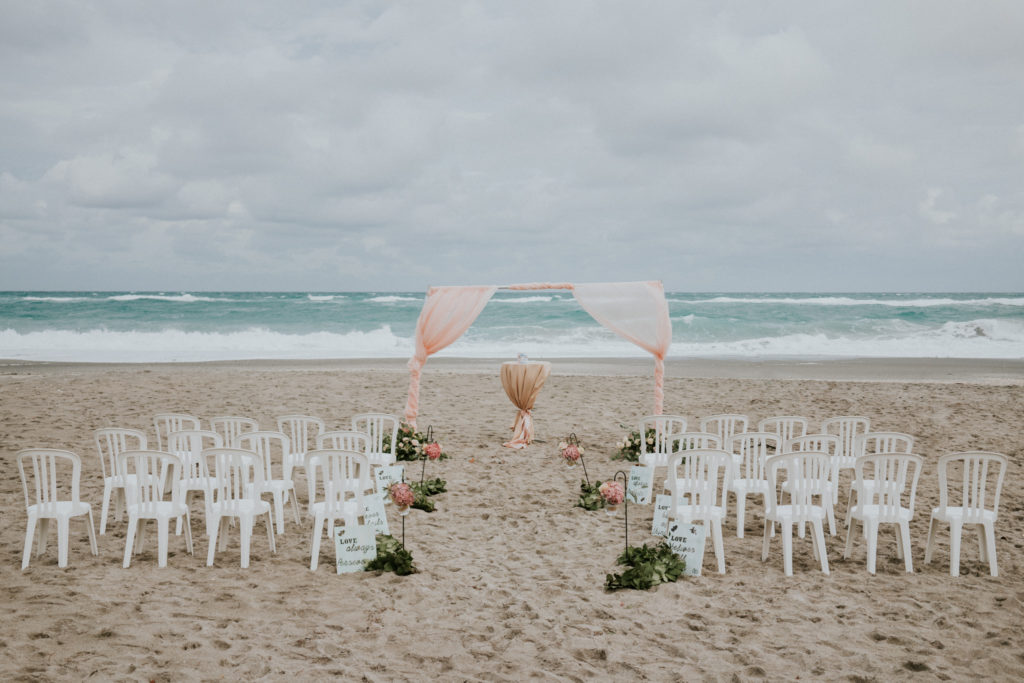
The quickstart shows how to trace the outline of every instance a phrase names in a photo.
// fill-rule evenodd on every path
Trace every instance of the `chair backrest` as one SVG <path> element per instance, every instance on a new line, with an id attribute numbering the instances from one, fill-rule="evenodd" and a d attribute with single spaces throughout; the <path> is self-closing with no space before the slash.
<path id="1" fill-rule="evenodd" d="M 363 432 L 348 430 L 337 430 L 324 432 L 316 437 L 316 450 L 341 450 L 354 451 L 362 453 L 367 453 L 369 446 L 369 435 Z"/>
<path id="2" fill-rule="evenodd" d="M 746 415 L 734 414 L 720 414 L 703 417 L 699 422 L 699 427 L 701 432 L 708 432 L 716 434 L 720 437 L 722 444 L 729 444 L 734 435 L 745 433 L 748 429 L 749 419 Z"/>
<path id="3" fill-rule="evenodd" d="M 77 454 L 66 450 L 46 448 L 21 449 L 17 454 L 18 465 L 26 501 L 26 509 L 34 505 L 41 516 L 51 516 L 55 512 L 57 503 L 65 502 L 80 503 L 81 460 Z"/>
<path id="4" fill-rule="evenodd" d="M 243 503 L 259 500 L 265 484 L 265 478 L 262 458 L 254 452 L 237 448 L 219 447 L 203 451 L 209 468 L 212 461 L 213 475 L 210 480 L 209 499 L 220 506 L 226 514 L 231 515 L 233 509 L 240 507 Z"/>
<path id="5" fill-rule="evenodd" d="M 768 457 L 781 452 L 779 446 L 779 437 L 775 434 L 764 432 L 744 432 L 733 436 L 730 441 L 729 450 L 740 458 L 739 471 L 735 474 L 739 478 L 749 480 L 767 481 L 766 461 Z"/>
<path id="6" fill-rule="evenodd" d="M 854 466 L 855 478 L 859 492 L 857 506 L 870 505 L 875 506 L 876 513 L 880 521 L 900 521 L 901 507 L 909 510 L 912 519 L 916 495 L 916 490 L 923 463 L 923 457 L 910 453 L 879 453 L 864 455 L 857 458 Z M 908 479 L 910 483 L 907 505 L 902 504 L 903 495 L 907 488 Z M 871 486 L 864 486 L 865 482 L 871 482 Z"/>
<path id="7" fill-rule="evenodd" d="M 820 452 L 825 453 L 830 456 L 834 456 L 838 454 L 839 440 L 838 436 L 827 434 L 811 434 L 792 438 L 784 442 L 781 452 L 785 453 L 794 452 Z"/>
<path id="8" fill-rule="evenodd" d="M 122 428 L 102 428 L 94 431 L 94 438 L 100 462 L 103 477 L 124 475 L 118 469 L 117 455 L 121 452 L 128 450 L 147 450 L 148 442 L 146 434 L 141 430 Z"/>
<path id="9" fill-rule="evenodd" d="M 671 435 L 667 441 L 668 452 L 673 453 L 683 450 L 710 449 L 718 450 L 722 449 L 722 441 L 717 434 L 708 432 L 684 432 Z"/>
<path id="10" fill-rule="evenodd" d="M 235 416 L 219 416 L 210 419 L 211 430 L 221 435 L 223 439 L 223 445 L 229 447 L 237 447 L 238 438 L 244 433 L 248 432 L 259 431 L 259 426 L 257 421 L 250 418 Z"/>
<path id="11" fill-rule="evenodd" d="M 119 467 L 128 477 L 129 484 L 126 488 L 126 498 L 129 508 L 135 508 L 139 517 L 152 517 L 156 512 L 159 504 L 165 502 L 164 481 L 161 473 L 170 472 L 171 481 L 176 481 L 181 477 L 183 468 L 183 457 L 167 452 L 148 450 L 130 450 L 121 452 L 118 456 L 120 463 Z M 175 486 L 171 487 L 170 500 L 177 504 L 181 502 L 180 489 Z"/>
<path id="12" fill-rule="evenodd" d="M 853 456 L 857 453 L 855 449 L 855 441 L 856 437 L 869 431 L 870 427 L 870 419 L 862 416 L 839 416 L 823 420 L 820 433 L 837 435 L 839 441 L 836 455 L 843 456 Z"/>
<path id="13" fill-rule="evenodd" d="M 961 508 L 965 524 L 979 519 L 987 513 L 996 518 L 998 513 L 999 498 L 1008 462 L 1007 456 L 999 453 L 977 451 L 952 453 L 940 456 L 937 463 L 939 482 L 939 508 Z"/>
<path id="14" fill-rule="evenodd" d="M 908 434 L 896 432 L 868 432 L 855 437 L 853 449 L 850 453 L 857 456 L 880 453 L 912 453 L 916 438 Z"/>
<path id="15" fill-rule="evenodd" d="M 640 437 L 640 455 L 651 453 L 665 454 L 670 452 L 670 439 L 675 435 L 685 432 L 687 427 L 686 417 L 670 415 L 651 415 L 641 419 L 638 426 Z M 648 443 L 647 439 L 652 439 L 653 443 Z"/>
<path id="16" fill-rule="evenodd" d="M 668 481 L 671 498 L 671 510 L 675 510 L 679 503 L 679 496 L 687 495 L 692 498 L 691 503 L 699 510 L 693 517 L 699 517 L 702 513 L 725 504 L 729 484 L 733 478 L 733 456 L 724 450 L 704 448 L 678 452 L 670 455 Z"/>
<path id="17" fill-rule="evenodd" d="M 325 431 L 325 423 L 322 419 L 307 415 L 293 414 L 276 417 L 278 430 L 288 436 L 294 453 L 300 453 L 304 454 L 315 446 L 315 437 Z"/>
<path id="18" fill-rule="evenodd" d="M 763 419 L 759 422 L 757 431 L 777 434 L 783 443 L 791 439 L 807 434 L 808 422 L 806 418 L 798 416 L 778 416 Z"/>
<path id="19" fill-rule="evenodd" d="M 192 415 L 175 413 L 161 413 L 154 416 L 154 423 L 157 439 L 157 451 L 165 451 L 167 444 L 167 435 L 171 432 L 192 429 L 196 430 L 201 429 L 200 420 Z"/>
<path id="20" fill-rule="evenodd" d="M 368 434 L 368 453 L 390 453 L 393 457 L 396 452 L 397 435 L 400 422 L 399 418 L 393 415 L 376 413 L 366 413 L 353 416 L 351 422 L 352 430 Z M 385 437 L 389 437 L 390 441 L 389 449 L 384 447 Z"/>
<path id="21" fill-rule="evenodd" d="M 209 448 L 223 447 L 225 443 L 221 434 L 210 430 L 187 429 L 173 432 L 167 435 L 168 452 L 179 456 L 182 462 L 181 478 L 200 478 L 209 476 L 202 453 Z"/>
<path id="22" fill-rule="evenodd" d="M 309 451 L 306 456 L 305 464 L 307 476 L 310 510 L 316 501 L 325 503 L 329 512 L 340 515 L 347 500 L 356 500 L 361 515 L 364 506 L 363 499 L 364 494 L 372 489 L 371 467 L 367 453 L 345 450 L 325 449 Z"/>
<path id="23" fill-rule="evenodd" d="M 265 478 L 269 480 L 273 479 L 284 480 L 286 468 L 284 462 L 288 454 L 292 452 L 290 438 L 285 434 L 278 431 L 252 431 L 241 434 L 237 443 L 238 448 L 256 453 L 261 459 Z M 279 471 L 281 476 L 276 476 Z"/>
<path id="24" fill-rule="evenodd" d="M 813 501 L 821 493 L 820 482 L 828 479 L 831 468 L 830 457 L 826 453 L 809 451 L 776 454 L 767 458 L 766 465 L 769 484 L 769 493 L 766 497 L 766 516 L 774 516 L 782 504 L 783 489 L 781 484 L 788 483 L 785 493 L 788 506 L 791 510 L 793 521 L 808 521 L 821 515 L 823 511 L 822 506 L 814 506 Z"/>

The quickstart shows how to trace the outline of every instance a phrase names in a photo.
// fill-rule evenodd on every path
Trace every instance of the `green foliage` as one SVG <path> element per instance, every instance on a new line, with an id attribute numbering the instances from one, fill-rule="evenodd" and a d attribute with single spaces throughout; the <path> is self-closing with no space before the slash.
<path id="1" fill-rule="evenodd" d="M 391 572 L 401 576 L 412 574 L 417 571 L 411 553 L 403 547 L 401 543 L 390 535 L 378 534 L 376 537 L 377 557 L 366 562 L 365 569 L 369 571 Z"/>
<path id="2" fill-rule="evenodd" d="M 638 430 L 633 430 L 618 444 L 619 450 L 611 459 L 626 460 L 632 462 L 638 462 L 641 449 L 642 442 L 640 434 Z M 656 430 L 653 428 L 647 428 L 644 438 L 647 443 L 647 448 L 648 452 L 654 449 L 656 438 Z M 677 441 L 677 445 L 681 446 L 678 450 L 685 448 L 685 444 Z"/>
<path id="3" fill-rule="evenodd" d="M 397 461 L 417 461 L 424 458 L 423 446 L 426 445 L 426 435 L 413 429 L 409 424 L 401 423 L 397 435 L 395 452 Z M 383 447 L 385 451 L 389 450 L 391 445 L 391 435 L 385 435 L 383 441 Z M 442 452 L 440 459 L 447 459 L 451 457 Z"/>
<path id="4" fill-rule="evenodd" d="M 617 564 L 631 567 L 620 574 L 611 573 L 606 575 L 605 588 L 610 591 L 628 588 L 632 589 L 645 590 L 661 583 L 675 582 L 685 571 L 685 561 L 674 553 L 666 543 L 663 541 L 652 547 L 645 545 L 628 547 L 617 559 Z"/>
<path id="5" fill-rule="evenodd" d="M 422 484 L 418 482 L 409 482 L 415 497 L 411 508 L 418 509 L 428 512 L 433 512 L 436 508 L 434 503 L 429 497 L 446 491 L 446 481 L 439 478 L 424 480 Z"/>
<path id="6" fill-rule="evenodd" d="M 581 480 L 580 485 L 580 494 L 577 501 L 576 506 L 591 511 L 602 509 L 605 505 L 604 501 L 599 492 L 599 487 L 602 482 L 598 481 L 589 486 L 585 480 Z"/>

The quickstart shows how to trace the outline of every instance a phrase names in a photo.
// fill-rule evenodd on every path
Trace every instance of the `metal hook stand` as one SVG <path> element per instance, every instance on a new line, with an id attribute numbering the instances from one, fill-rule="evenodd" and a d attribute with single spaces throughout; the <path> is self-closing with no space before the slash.
<path id="1" fill-rule="evenodd" d="M 405 548 L 405 521 L 406 515 L 400 515 L 402 528 L 402 537 L 401 541 L 403 549 Z M 404 473 L 403 469 L 402 480 L 403 484 L 405 482 Z"/>
<path id="2" fill-rule="evenodd" d="M 433 442 L 433 433 L 432 426 L 428 426 L 424 439 L 421 443 L 421 448 L 424 448 L 424 452 L 421 453 L 420 459 L 422 460 L 421 475 L 421 479 L 420 483 L 422 487 L 424 480 L 425 470 L 425 466 L 427 458 L 425 451 L 425 445 Z"/>
<path id="3" fill-rule="evenodd" d="M 588 488 L 590 485 L 589 476 L 586 469 L 583 453 L 580 447 L 578 438 L 575 433 L 571 433 L 567 439 L 567 443 L 576 446 L 579 452 L 579 457 L 581 465 L 582 465 Z"/>
<path id="4" fill-rule="evenodd" d="M 628 476 L 626 472 L 620 470 L 616 472 L 611 481 L 617 481 L 620 474 L 623 476 L 623 501 L 624 509 L 625 531 L 625 546 L 627 550 L 629 549 L 628 536 Z"/>

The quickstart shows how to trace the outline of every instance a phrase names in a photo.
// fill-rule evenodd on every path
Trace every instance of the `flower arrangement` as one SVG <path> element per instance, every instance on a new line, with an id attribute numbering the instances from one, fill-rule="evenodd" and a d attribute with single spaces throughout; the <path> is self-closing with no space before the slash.
<path id="1" fill-rule="evenodd" d="M 648 428 L 642 437 L 639 430 L 632 430 L 618 445 L 619 450 L 613 457 L 613 459 L 621 459 L 633 462 L 638 462 L 643 440 L 653 449 L 655 442 L 656 433 L 654 428 Z"/>
<path id="2" fill-rule="evenodd" d="M 366 562 L 365 567 L 366 571 L 389 571 L 401 576 L 412 574 L 417 572 L 411 553 L 396 539 L 390 535 L 378 534 L 376 538 L 377 553 L 375 558 Z"/>
<path id="3" fill-rule="evenodd" d="M 393 502 L 401 509 L 406 509 L 415 502 L 415 494 L 412 487 L 408 484 L 404 482 L 396 482 L 389 487 L 389 494 Z"/>
<path id="4" fill-rule="evenodd" d="M 662 541 L 656 546 L 627 547 L 617 559 L 617 564 L 630 566 L 620 574 L 610 573 L 606 575 L 605 589 L 611 591 L 627 588 L 645 590 L 661 583 L 675 582 L 685 571 L 685 561 L 673 552 L 666 542 Z"/>
<path id="5" fill-rule="evenodd" d="M 606 506 L 616 506 L 622 503 L 625 498 L 625 493 L 621 484 L 618 481 L 610 480 L 601 484 L 598 488 L 599 493 Z"/>
<path id="6" fill-rule="evenodd" d="M 442 449 L 440 444 L 436 442 L 426 444 L 423 448 L 423 451 L 427 458 L 433 461 L 439 459 L 442 454 Z"/>
<path id="7" fill-rule="evenodd" d="M 443 452 L 440 445 L 430 439 L 424 434 L 415 430 L 409 424 L 403 423 L 399 426 L 396 438 L 395 451 L 397 461 L 416 461 L 426 457 L 433 460 L 440 459 L 447 459 L 449 456 Z M 439 450 L 436 457 L 431 457 L 425 453 L 425 448 L 435 443 Z M 385 435 L 383 441 L 383 450 L 390 450 L 391 444 L 390 435 Z"/>
<path id="8" fill-rule="evenodd" d="M 572 443 L 560 442 L 559 447 L 561 456 L 570 467 L 574 467 L 584 453 L 584 448 L 576 443 Z"/>
<path id="9" fill-rule="evenodd" d="M 575 506 L 589 511 L 593 511 L 604 508 L 605 504 L 603 497 L 599 494 L 599 487 L 602 482 L 598 481 L 592 485 L 585 480 L 581 480 L 580 485 L 580 495 Z"/>

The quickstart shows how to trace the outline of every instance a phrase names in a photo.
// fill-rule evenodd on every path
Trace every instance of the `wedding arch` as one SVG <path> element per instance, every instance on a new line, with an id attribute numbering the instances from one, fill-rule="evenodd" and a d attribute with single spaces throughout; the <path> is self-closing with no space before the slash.
<path id="1" fill-rule="evenodd" d="M 598 322 L 622 337 L 654 355 L 654 414 L 662 415 L 664 398 L 664 359 L 671 342 L 672 330 L 662 281 L 630 282 L 573 284 L 569 283 L 536 283 L 495 286 L 446 286 L 429 288 L 416 326 L 415 351 L 408 363 L 410 378 L 408 397 L 404 415 L 406 422 L 415 428 L 418 413 L 421 373 L 428 357 L 451 345 L 468 329 L 497 290 L 570 290 L 580 306 Z"/>

